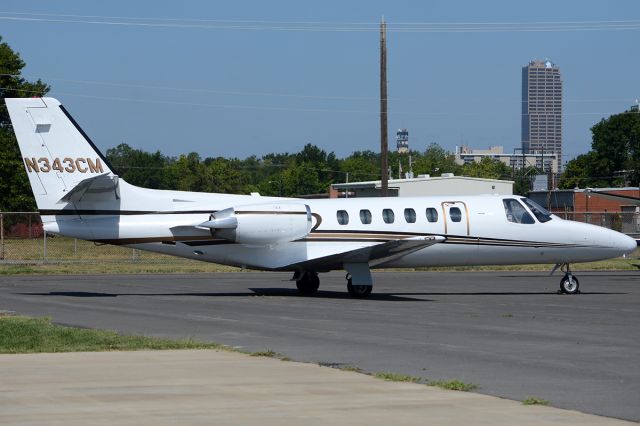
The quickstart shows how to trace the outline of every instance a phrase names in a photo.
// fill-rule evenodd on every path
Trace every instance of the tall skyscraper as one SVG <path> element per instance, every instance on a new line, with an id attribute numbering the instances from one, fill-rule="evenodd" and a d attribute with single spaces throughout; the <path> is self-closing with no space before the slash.
<path id="1" fill-rule="evenodd" d="M 552 153 L 556 155 L 558 171 L 562 165 L 562 82 L 559 67 L 547 60 L 543 61 L 534 60 L 522 69 L 522 149 L 525 154 L 541 154 Z"/>

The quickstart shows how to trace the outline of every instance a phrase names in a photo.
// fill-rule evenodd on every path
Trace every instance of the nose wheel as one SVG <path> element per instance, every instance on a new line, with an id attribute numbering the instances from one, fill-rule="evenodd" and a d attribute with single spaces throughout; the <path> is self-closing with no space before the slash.
<path id="1" fill-rule="evenodd" d="M 573 275 L 571 273 L 567 273 L 560 281 L 560 288 L 559 293 L 568 294 L 576 294 L 580 293 L 579 288 L 579 282 L 577 278 Z"/>
<path id="2" fill-rule="evenodd" d="M 565 274 L 560 282 L 560 288 L 558 292 L 560 294 L 580 294 L 579 286 L 579 282 L 577 278 L 571 273 L 570 269 L 569 264 L 563 264 L 561 269 Z"/>

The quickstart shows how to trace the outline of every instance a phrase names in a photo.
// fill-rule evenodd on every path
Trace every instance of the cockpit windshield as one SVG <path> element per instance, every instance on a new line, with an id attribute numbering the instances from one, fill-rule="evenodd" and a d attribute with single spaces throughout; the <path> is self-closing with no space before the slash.
<path id="1" fill-rule="evenodd" d="M 520 198 L 529 208 L 538 220 L 539 222 L 543 223 L 551 220 L 552 218 L 550 212 L 533 201 L 527 198 Z"/>
<path id="2" fill-rule="evenodd" d="M 510 222 L 522 224 L 533 224 L 536 222 L 533 218 L 519 202 L 515 199 L 504 199 L 503 203 L 507 220 Z"/>

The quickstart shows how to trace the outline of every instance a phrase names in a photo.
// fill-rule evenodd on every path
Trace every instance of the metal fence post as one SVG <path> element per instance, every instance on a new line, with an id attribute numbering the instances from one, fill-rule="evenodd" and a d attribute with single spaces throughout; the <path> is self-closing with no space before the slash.
<path id="1" fill-rule="evenodd" d="M 47 259 L 47 234 L 46 229 L 43 233 L 43 263 L 46 263 Z"/>

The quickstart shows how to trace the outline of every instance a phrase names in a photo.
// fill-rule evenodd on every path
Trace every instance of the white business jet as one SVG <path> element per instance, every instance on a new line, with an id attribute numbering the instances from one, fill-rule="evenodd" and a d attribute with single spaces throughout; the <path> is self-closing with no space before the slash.
<path id="1" fill-rule="evenodd" d="M 569 269 L 570 263 L 618 257 L 636 250 L 636 241 L 626 235 L 600 227 L 561 219 L 528 199 L 514 195 L 401 197 L 306 200 L 302 199 L 145 189 L 131 185 L 118 177 L 112 167 L 62 105 L 54 98 L 5 99 L 45 231 L 49 233 L 257 270 L 291 271 L 301 294 L 314 294 L 319 288 L 318 273 L 334 270 L 347 270 L 347 290 L 351 296 L 361 298 L 371 294 L 373 282 L 370 270 L 377 267 L 392 268 L 467 265 L 486 265 L 544 263 L 554 264 L 565 272 L 560 284 L 561 292 L 572 294 L 579 292 L 579 282 Z"/>

